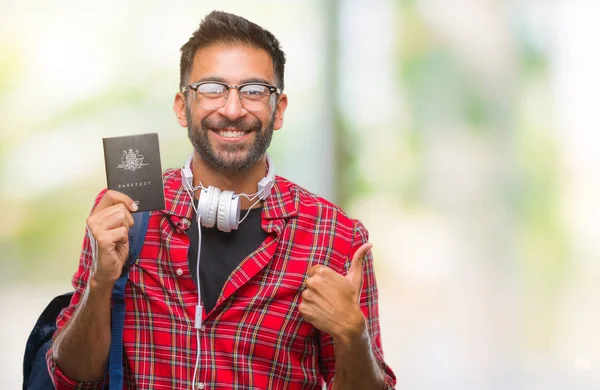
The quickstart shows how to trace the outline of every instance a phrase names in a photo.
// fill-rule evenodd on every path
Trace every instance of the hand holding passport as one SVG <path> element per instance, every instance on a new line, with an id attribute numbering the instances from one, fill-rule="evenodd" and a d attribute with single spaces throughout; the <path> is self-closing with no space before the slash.
<path id="1" fill-rule="evenodd" d="M 138 212 L 142 211 L 163 210 L 165 206 L 164 194 L 158 137 L 155 133 L 126 136 L 103 138 L 104 154 L 108 189 L 122 192 L 134 200 L 138 206 Z"/>

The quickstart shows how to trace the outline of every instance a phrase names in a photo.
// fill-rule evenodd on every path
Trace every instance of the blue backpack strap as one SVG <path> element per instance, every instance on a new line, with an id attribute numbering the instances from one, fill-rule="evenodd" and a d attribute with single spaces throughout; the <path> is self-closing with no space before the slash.
<path id="1" fill-rule="evenodd" d="M 123 335 L 125 308 L 124 295 L 125 286 L 128 278 L 129 269 L 133 263 L 137 261 L 142 248 L 148 226 L 149 212 L 141 212 L 137 213 L 133 213 L 134 224 L 129 230 L 129 254 L 120 277 L 114 285 L 112 295 L 113 307 L 111 325 L 111 341 L 109 359 L 109 390 L 122 390 L 124 373 L 123 362 Z"/>

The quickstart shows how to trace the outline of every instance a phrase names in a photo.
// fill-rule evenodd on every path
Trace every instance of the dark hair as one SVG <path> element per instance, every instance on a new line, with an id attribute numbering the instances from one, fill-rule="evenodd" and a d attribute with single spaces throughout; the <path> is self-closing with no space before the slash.
<path id="1" fill-rule="evenodd" d="M 187 84 L 195 54 L 202 48 L 214 44 L 245 44 L 252 47 L 263 49 L 272 57 L 277 86 L 284 90 L 284 78 L 285 54 L 281 49 L 280 44 L 273 34 L 256 24 L 251 22 L 244 18 L 233 14 L 220 11 L 211 11 L 201 22 L 198 28 L 192 35 L 188 42 L 181 47 L 180 72 L 180 90 Z"/>

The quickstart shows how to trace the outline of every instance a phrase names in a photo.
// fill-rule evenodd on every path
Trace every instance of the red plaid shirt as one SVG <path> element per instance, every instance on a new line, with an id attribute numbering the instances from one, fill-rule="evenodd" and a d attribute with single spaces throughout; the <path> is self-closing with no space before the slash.
<path id="1" fill-rule="evenodd" d="M 319 331 L 303 319 L 298 310 L 307 269 L 316 264 L 323 264 L 342 274 L 346 274 L 353 254 L 368 238 L 367 231 L 359 221 L 351 219 L 335 206 L 278 176 L 271 194 L 264 204 L 262 215 L 262 228 L 270 234 L 257 250 L 244 259 L 227 280 L 214 309 L 205 315 L 198 345 L 194 325 L 194 315 L 197 298 L 196 288 L 188 267 L 189 240 L 186 232 L 193 214 L 190 198 L 183 188 L 179 170 L 169 170 L 164 173 L 166 210 L 151 213 L 145 241 L 139 259 L 131 268 L 125 291 L 126 310 L 123 335 L 125 376 L 124 389 L 191 389 L 197 351 L 200 347 L 198 388 L 211 389 L 321 389 L 323 382 L 331 383 L 335 366 L 333 342 L 329 335 Z M 380 335 L 377 289 L 371 254 L 365 263 L 361 308 L 367 319 L 374 355 L 386 374 L 386 386 L 392 389 L 395 384 L 394 374 L 384 362 Z M 70 307 L 64 309 L 57 321 L 59 332 L 72 316 L 89 279 L 92 262 L 90 240 L 85 236 L 78 269 L 73 278 L 75 292 Z M 51 349 L 47 356 L 48 366 L 57 389 L 99 389 L 102 382 L 78 383 L 68 377 L 54 364 Z"/>

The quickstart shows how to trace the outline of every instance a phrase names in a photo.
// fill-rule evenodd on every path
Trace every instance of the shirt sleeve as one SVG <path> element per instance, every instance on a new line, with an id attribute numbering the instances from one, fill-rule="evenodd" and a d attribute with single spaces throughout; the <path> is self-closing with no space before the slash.
<path id="1" fill-rule="evenodd" d="M 57 318 L 57 329 L 54 334 L 53 339 L 63 330 L 65 326 L 72 317 L 86 289 L 92 267 L 93 257 L 93 250 L 91 236 L 86 227 L 86 233 L 83 242 L 78 268 L 72 279 L 72 284 L 74 288 L 74 292 L 69 306 L 63 309 Z M 46 358 L 49 373 L 54 385 L 57 390 L 80 389 L 102 389 L 102 381 L 90 382 L 78 382 L 67 376 L 55 363 L 53 357 L 53 347 L 51 347 L 47 353 Z M 103 190 L 97 197 L 94 203 L 94 208 L 99 202 L 106 190 Z"/>
<path id="2" fill-rule="evenodd" d="M 389 366 L 385 363 L 383 354 L 379 320 L 378 301 L 378 292 L 376 279 L 374 269 L 372 251 L 368 252 L 364 265 L 364 278 L 360 298 L 360 308 L 367 321 L 367 326 L 370 337 L 373 354 L 375 358 L 385 375 L 385 390 L 395 389 L 396 383 L 396 379 L 395 375 Z M 333 339 L 329 334 L 321 332 L 320 338 L 321 358 L 321 369 L 325 380 L 329 387 L 333 383 L 335 371 L 335 361 L 333 343 Z M 354 220 L 354 234 L 347 260 L 346 267 L 346 273 L 348 271 L 354 254 L 364 243 L 368 242 L 368 232 L 359 220 Z"/>

